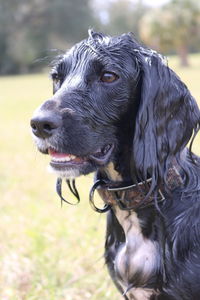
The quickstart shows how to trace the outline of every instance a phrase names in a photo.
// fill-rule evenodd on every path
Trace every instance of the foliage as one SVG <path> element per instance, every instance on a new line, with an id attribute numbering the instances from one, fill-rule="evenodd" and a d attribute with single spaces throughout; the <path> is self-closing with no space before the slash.
<path id="1" fill-rule="evenodd" d="M 43 60 L 47 58 L 48 62 L 56 53 L 51 51 L 52 49 L 65 50 L 74 43 L 86 37 L 88 28 L 93 28 L 111 35 L 120 34 L 126 32 L 133 32 L 135 36 L 149 46 L 165 53 L 173 53 L 176 51 L 182 59 L 182 63 L 187 65 L 187 56 L 189 51 L 199 51 L 200 41 L 200 5 L 198 1 L 194 0 L 169 0 L 169 3 L 158 8 L 149 7 L 141 0 L 109 0 L 105 1 L 93 0 L 0 0 L 0 74 L 12 74 L 32 72 L 40 69 L 43 65 Z"/>
<path id="2" fill-rule="evenodd" d="M 52 48 L 62 47 L 64 51 L 69 43 L 73 43 L 78 40 L 84 38 L 87 32 L 88 28 L 92 26 L 94 22 L 88 0 L 76 0 L 70 1 L 60 0 L 54 1 L 56 0 L 0 0 L 0 48 L 1 52 L 0 61 L 0 74 L 11 73 L 23 73 L 27 71 L 31 71 L 38 66 L 34 63 L 36 59 L 44 57 L 46 52 Z"/>
<path id="3" fill-rule="evenodd" d="M 178 53 L 181 59 L 181 63 L 186 66 L 188 63 L 187 58 L 188 52 L 195 49 L 199 50 L 200 40 L 200 5 L 198 1 L 194 0 L 172 0 L 172 1 L 160 8 L 156 8 L 145 15 L 141 22 L 140 31 L 141 37 L 147 44 L 164 52 L 169 52 L 172 48 Z"/>

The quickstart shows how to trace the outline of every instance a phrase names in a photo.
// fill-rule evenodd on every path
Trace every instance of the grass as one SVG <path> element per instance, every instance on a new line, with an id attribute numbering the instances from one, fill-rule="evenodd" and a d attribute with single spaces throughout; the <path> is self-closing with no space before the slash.
<path id="1" fill-rule="evenodd" d="M 1 137 L 0 186 L 1 190 L 0 219 L 0 299 L 5 300 L 85 300 L 89 299 L 96 300 L 121 299 L 113 285 L 107 273 L 103 258 L 105 223 L 105 216 L 94 213 L 88 205 L 88 192 L 93 180 L 92 175 L 77 180 L 81 195 L 81 203 L 76 207 L 65 205 L 61 208 L 59 200 L 55 192 L 55 177 L 47 172 L 48 157 L 43 156 L 36 151 L 30 134 L 29 123 L 33 110 L 45 99 L 51 98 L 51 84 L 47 75 L 35 75 L 4 77 L 0 78 L 1 91 L 0 98 L 1 109 L 0 114 L 1 121 L 0 126 Z M 178 67 L 176 58 L 169 58 L 169 64 L 175 69 L 191 90 L 196 99 L 200 99 L 200 86 L 198 81 L 200 74 L 200 54 L 191 57 L 192 67 L 188 69 Z M 194 148 L 195 152 L 199 152 L 200 137 L 198 135 Z"/>

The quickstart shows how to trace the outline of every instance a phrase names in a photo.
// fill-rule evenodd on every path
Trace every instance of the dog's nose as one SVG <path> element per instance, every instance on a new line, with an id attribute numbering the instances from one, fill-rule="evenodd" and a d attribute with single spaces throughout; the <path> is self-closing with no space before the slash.
<path id="1" fill-rule="evenodd" d="M 37 115 L 32 118 L 30 123 L 31 125 L 32 131 L 35 136 L 39 137 L 44 139 L 45 138 L 51 137 L 55 132 L 61 125 L 61 119 L 60 117 L 56 115 L 49 114 L 47 115 Z"/>

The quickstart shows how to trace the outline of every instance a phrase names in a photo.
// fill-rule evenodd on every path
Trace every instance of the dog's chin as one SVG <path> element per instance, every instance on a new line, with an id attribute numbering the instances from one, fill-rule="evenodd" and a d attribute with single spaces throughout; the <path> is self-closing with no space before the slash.
<path id="1" fill-rule="evenodd" d="M 107 165 L 111 159 L 114 147 L 112 143 L 111 145 L 107 145 L 103 147 L 97 151 L 92 154 L 85 156 L 77 156 L 73 154 L 65 153 L 59 151 L 52 147 L 48 147 L 46 150 L 38 148 L 43 154 L 49 154 L 50 158 L 49 171 L 55 173 L 57 177 L 65 178 L 69 178 L 67 179 L 79 177 L 81 175 L 86 175 L 95 171 L 99 168 Z"/>
<path id="2" fill-rule="evenodd" d="M 56 168 L 51 165 L 51 162 L 48 167 L 48 171 L 51 173 L 53 173 L 58 177 L 62 178 L 71 179 L 78 177 L 82 175 L 86 175 L 96 170 L 94 169 L 96 168 L 84 168 L 81 166 L 80 168 L 76 167 L 77 168 L 73 167 L 61 168 Z"/>

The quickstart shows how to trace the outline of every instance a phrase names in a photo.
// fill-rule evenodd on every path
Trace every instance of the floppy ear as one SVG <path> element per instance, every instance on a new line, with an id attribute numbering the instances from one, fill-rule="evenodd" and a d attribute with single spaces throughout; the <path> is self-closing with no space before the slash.
<path id="1" fill-rule="evenodd" d="M 159 55 L 154 53 L 151 56 L 143 55 L 139 51 L 136 54 L 140 67 L 140 85 L 141 91 L 138 112 L 136 118 L 135 130 L 133 144 L 133 152 L 134 168 L 142 179 L 144 180 L 149 176 L 153 177 L 154 183 L 157 184 L 163 182 L 170 164 L 175 158 L 177 163 L 181 163 L 180 154 L 187 144 L 193 133 L 198 131 L 200 119 L 200 114 L 199 109 L 194 99 L 187 88 L 170 68 L 168 68 Z"/>

